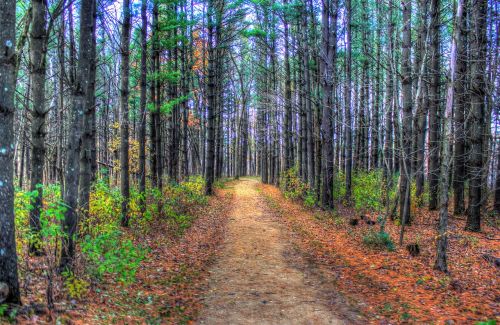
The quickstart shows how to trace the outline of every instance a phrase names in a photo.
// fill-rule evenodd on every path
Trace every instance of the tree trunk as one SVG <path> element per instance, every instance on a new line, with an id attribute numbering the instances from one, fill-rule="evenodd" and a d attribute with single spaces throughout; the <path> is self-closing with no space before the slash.
<path id="1" fill-rule="evenodd" d="M 333 160 L 334 160 L 332 143 L 333 131 L 333 98 L 332 98 L 335 87 L 335 74 L 336 53 L 337 31 L 337 14 L 338 16 L 337 0 L 331 1 L 324 1 L 322 11 L 322 38 L 321 61 L 321 74 L 323 77 L 321 81 L 323 92 L 323 112 L 321 128 L 322 162 L 322 190 L 321 201 L 323 208 L 328 209 L 333 209 L 333 173 L 334 169 Z"/>
<path id="2" fill-rule="evenodd" d="M 38 191 L 37 195 L 34 199 L 33 208 L 30 212 L 30 229 L 36 236 L 40 230 L 40 213 L 42 208 L 43 186 L 43 171 L 45 164 L 45 157 L 46 117 L 48 113 L 45 103 L 45 86 L 46 64 L 46 57 L 48 37 L 47 32 L 47 13 L 48 15 L 47 3 L 41 0 L 32 1 L 32 16 L 30 35 L 30 64 L 31 92 L 33 104 L 31 132 L 31 177 L 30 191 Z M 35 242 L 30 243 L 30 252 L 37 254 L 41 253 L 38 247 L 40 243 Z"/>
<path id="3" fill-rule="evenodd" d="M 378 20 L 376 34 L 376 39 L 377 45 L 375 63 L 375 84 L 373 104 L 371 144 L 371 159 L 372 164 L 371 165 L 372 169 L 378 169 L 380 166 L 380 146 L 379 142 L 380 136 L 380 125 L 381 81 L 381 64 L 380 64 L 382 48 L 382 40 L 381 36 L 382 32 L 381 22 L 382 18 L 382 14 L 381 3 L 376 2 L 377 19 Z"/>
<path id="4" fill-rule="evenodd" d="M 438 201 L 439 170 L 440 162 L 439 156 L 440 148 L 440 62 L 440 0 L 431 0 L 431 18 L 430 27 L 431 39 L 430 54 L 431 54 L 429 70 L 430 77 L 429 98 L 429 173 L 428 177 L 429 181 L 429 209 L 433 210 L 437 209 Z"/>
<path id="5" fill-rule="evenodd" d="M 386 80 L 385 121 L 384 152 L 383 170 L 385 191 L 384 196 L 385 204 L 389 204 L 388 199 L 388 194 L 392 186 L 392 162 L 393 158 L 392 154 L 393 138 L 393 105 L 393 65 L 393 34 L 394 30 L 393 13 L 393 0 L 389 0 L 388 7 L 388 38 L 386 47 L 389 57 L 387 65 L 388 69 L 386 75 Z"/>
<path id="6" fill-rule="evenodd" d="M 285 76 L 285 96 L 284 100 L 285 110 L 284 129 L 285 153 L 285 171 L 286 171 L 293 167 L 293 157 L 292 134 L 292 101 L 291 78 L 290 57 L 289 28 L 287 18 L 285 17 L 283 22 L 284 26 L 284 54 Z M 284 2 L 285 6 L 288 2 L 285 0 Z"/>
<path id="7" fill-rule="evenodd" d="M 131 25 L 130 0 L 124 0 L 123 5 L 123 19 L 120 50 L 121 59 L 120 74 L 121 78 L 120 93 L 121 126 L 120 131 L 121 142 L 120 143 L 120 158 L 121 176 L 120 183 L 122 199 L 121 216 L 121 225 L 128 228 L 129 222 L 129 216 L 128 207 L 130 194 L 129 175 L 129 109 L 128 105 L 129 91 L 129 79 L 130 69 L 129 65 Z"/>
<path id="8" fill-rule="evenodd" d="M 494 209 L 496 212 L 500 212 L 500 146 L 498 146 L 497 151 L 498 151 L 497 158 L 497 166 L 496 177 L 495 196 Z"/>
<path id="9" fill-rule="evenodd" d="M 466 19 L 465 15 L 467 11 L 467 0 L 460 3 L 463 7 L 463 13 L 464 17 L 460 21 L 460 25 L 455 25 L 456 33 L 460 33 L 457 38 L 456 68 L 456 72 L 454 84 L 455 89 L 454 104 L 454 132 L 455 136 L 454 151 L 454 160 L 453 165 L 454 169 L 453 176 L 454 206 L 454 214 L 460 215 L 465 212 L 464 196 L 465 174 L 465 164 L 466 160 L 465 155 L 466 136 L 465 129 L 465 111 L 468 98 L 465 85 L 467 76 L 467 67 L 466 63 L 467 57 L 466 39 L 467 29 Z"/>
<path id="10" fill-rule="evenodd" d="M 414 132 L 413 133 L 413 149 L 415 153 L 412 162 L 412 171 L 415 175 L 416 183 L 416 195 L 419 207 L 422 203 L 422 197 L 424 190 L 424 173 L 425 133 L 427 117 L 427 109 L 428 107 L 426 89 L 427 89 L 425 81 L 426 80 L 427 64 L 427 27 L 426 29 L 428 0 L 419 0 L 419 35 L 417 39 L 417 47 L 415 55 L 416 82 L 416 112 L 413 123 Z"/>
<path id="11" fill-rule="evenodd" d="M 72 92 L 71 123 L 66 153 L 67 154 L 65 176 L 65 186 L 63 198 L 67 208 L 63 225 L 66 235 L 63 239 L 60 265 L 60 269 L 63 270 L 67 268 L 71 269 L 75 251 L 75 242 L 77 234 L 78 218 L 77 203 L 78 199 L 79 173 L 80 143 L 81 142 L 83 117 L 86 101 L 85 97 L 90 76 L 90 69 L 92 50 L 92 34 L 94 22 L 94 0 L 82 0 L 80 10 L 80 25 L 79 56 L 78 65 Z"/>
<path id="12" fill-rule="evenodd" d="M 469 172 L 470 176 L 469 187 L 469 205 L 465 230 L 480 232 L 481 224 L 482 190 L 484 168 L 483 156 L 484 152 L 483 143 L 483 130 L 485 111 L 486 81 L 485 83 L 486 67 L 487 40 L 486 36 L 487 28 L 487 0 L 478 0 L 471 3 L 471 7 L 473 30 L 471 34 L 471 57 L 470 72 L 471 78 L 470 111 L 467 113 L 470 118 L 470 145 L 469 164 L 470 168 Z"/>
<path id="13" fill-rule="evenodd" d="M 95 151 L 95 116 L 96 112 L 95 97 L 96 62 L 96 26 L 95 22 L 96 10 L 96 4 L 93 5 L 94 10 L 91 51 L 89 71 L 89 78 L 86 91 L 86 100 L 83 121 L 82 146 L 80 154 L 80 173 L 79 196 L 79 207 L 82 214 L 87 215 L 89 208 L 90 193 L 91 183 L 93 178 L 92 169 L 93 151 Z"/>
<path id="14" fill-rule="evenodd" d="M 8 294 L 5 303 L 21 304 L 18 276 L 14 215 L 14 182 L 13 176 L 14 140 L 14 101 L 16 85 L 15 66 L 15 40 L 16 2 L 12 0 L 0 1 L 0 42 L 3 48 L 0 52 L 0 95 L 0 167 L 0 211 L 0 257 L 0 283 L 5 283 L 8 287 Z"/>
<path id="15" fill-rule="evenodd" d="M 346 0 L 346 62 L 345 69 L 346 76 L 344 92 L 345 102 L 345 149 L 346 153 L 345 162 L 345 169 L 346 199 L 348 203 L 351 199 L 352 189 L 352 129 L 351 106 L 351 69 L 352 61 L 351 56 L 352 52 L 351 45 L 352 38 L 351 31 L 351 25 L 352 13 L 351 0 Z"/>
<path id="16" fill-rule="evenodd" d="M 207 87 L 207 110 L 208 114 L 207 119 L 208 126 L 207 131 L 207 150 L 205 168 L 206 187 L 205 191 L 207 195 L 212 195 L 213 193 L 214 172 L 215 154 L 215 89 L 215 84 L 216 56 L 215 58 L 217 44 L 214 44 L 214 24 L 213 19 L 214 1 L 218 0 L 208 0 L 208 6 L 207 10 L 208 14 L 208 20 L 207 24 L 208 34 L 208 64 Z"/>
<path id="17" fill-rule="evenodd" d="M 140 102 L 139 135 L 139 192 L 143 195 L 145 195 L 146 187 L 146 121 L 147 117 L 146 113 L 147 95 L 147 85 L 146 81 L 147 75 L 147 0 L 142 0 L 141 3 L 141 50 L 140 85 Z M 140 203 L 142 212 L 145 213 L 145 198 L 144 196 Z"/>
<path id="18" fill-rule="evenodd" d="M 402 102 L 403 108 L 402 127 L 401 150 L 402 156 L 400 159 L 401 163 L 400 201 L 400 219 L 402 224 L 410 224 L 410 191 L 406 188 L 411 186 L 411 168 L 412 120 L 412 89 L 411 66 L 411 0 L 401 0 L 403 15 L 403 30 L 402 53 L 401 79 L 402 89 Z"/>
<path id="19" fill-rule="evenodd" d="M 452 43 L 451 47 L 449 84 L 448 85 L 444 120 L 443 147 L 442 162 L 440 180 L 441 187 L 440 194 L 439 232 L 437 243 L 437 253 L 434 268 L 442 272 L 448 272 L 447 263 L 447 235 L 448 213 L 448 201 L 449 177 L 450 163 L 452 159 L 451 154 L 450 146 L 453 142 L 452 124 L 453 118 L 454 91 L 457 91 L 461 86 L 457 87 L 456 81 L 457 53 L 462 45 L 462 20 L 464 0 L 459 0 L 457 6 Z"/>

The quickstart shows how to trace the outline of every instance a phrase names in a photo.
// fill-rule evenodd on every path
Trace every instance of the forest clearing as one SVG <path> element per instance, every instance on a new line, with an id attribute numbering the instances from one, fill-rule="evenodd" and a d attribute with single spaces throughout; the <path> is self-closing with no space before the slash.
<path id="1" fill-rule="evenodd" d="M 372 324 L 496 324 L 500 316 L 500 229 L 500 50 L 500 1 L 486 0 L 0 0 L 0 323 L 43 324 Z"/>

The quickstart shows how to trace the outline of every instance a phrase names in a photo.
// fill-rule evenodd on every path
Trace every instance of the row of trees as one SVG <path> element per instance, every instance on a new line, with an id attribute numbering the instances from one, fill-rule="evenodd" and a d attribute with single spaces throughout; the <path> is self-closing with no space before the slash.
<path id="1" fill-rule="evenodd" d="M 253 87 L 255 116 L 255 167 L 249 171 L 260 175 L 263 182 L 277 184 L 288 181 L 279 174 L 295 166 L 302 180 L 316 196 L 319 203 L 325 209 L 333 209 L 335 182 L 341 178 L 345 186 L 345 200 L 352 200 L 352 175 L 359 172 L 384 170 L 384 196 L 396 186 L 402 242 L 404 226 L 412 223 L 412 207 L 427 205 L 429 210 L 440 210 L 438 269 L 446 271 L 446 243 L 449 188 L 453 194 L 452 212 L 457 215 L 466 214 L 466 230 L 481 231 L 481 216 L 486 212 L 492 188 L 499 197 L 498 178 L 499 159 L 498 140 L 498 44 L 497 32 L 498 4 L 486 1 L 468 1 L 442 2 L 438 0 L 420 1 L 332 1 L 309 1 L 273 3 L 256 1 L 253 11 L 258 18 L 246 34 L 256 53 L 248 59 L 254 68 L 255 83 Z M 245 88 L 229 84 L 227 93 L 246 93 Z M 245 40 L 236 46 L 238 53 L 247 51 Z M 389 211 L 391 202 L 385 200 Z M 498 212 L 497 198 L 494 203 Z"/>
<path id="2" fill-rule="evenodd" d="M 83 0 L 7 1 L 0 3 L 1 70 L 0 113 L 0 185 L 0 281 L 9 285 L 8 302 L 19 303 L 13 203 L 15 185 L 39 191 L 30 216 L 30 227 L 35 235 L 40 231 L 40 212 L 43 208 L 43 184 L 60 182 L 66 211 L 62 229 L 66 233 L 60 258 L 60 269 L 73 267 L 79 219 L 87 215 L 92 183 L 99 179 L 120 187 L 123 198 L 121 217 L 123 227 L 129 226 L 128 202 L 131 185 L 143 192 L 148 188 L 162 188 L 165 182 L 179 182 L 192 174 L 204 174 L 207 194 L 211 194 L 215 179 L 227 176 L 260 175 L 263 182 L 287 186 L 289 171 L 294 169 L 323 208 L 332 210 L 339 199 L 351 202 L 353 173 L 382 170 L 384 177 L 384 196 L 397 185 L 401 227 L 411 223 L 411 188 L 413 182 L 418 206 L 426 203 L 431 211 L 440 207 L 439 252 L 436 267 L 446 272 L 446 238 L 449 183 L 453 191 L 453 213 L 467 215 L 467 230 L 479 231 L 490 188 L 495 188 L 495 209 L 500 209 L 498 122 L 498 3 L 486 0 L 458 0 L 454 3 L 437 0 L 368 1 L 354 0 L 253 1 L 210 0 L 200 3 L 184 0 L 123 1 L 120 8 L 112 1 Z M 335 179 L 345 182 L 345 198 L 334 197 Z M 39 254 L 34 244 L 30 252 Z"/>

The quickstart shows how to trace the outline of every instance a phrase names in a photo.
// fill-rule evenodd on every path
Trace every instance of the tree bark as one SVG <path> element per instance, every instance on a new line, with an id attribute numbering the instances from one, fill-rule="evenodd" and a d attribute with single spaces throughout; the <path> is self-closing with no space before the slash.
<path id="1" fill-rule="evenodd" d="M 419 29 L 415 57 L 416 81 L 415 79 L 416 89 L 415 93 L 416 101 L 416 111 L 413 123 L 413 146 L 414 154 L 412 162 L 412 171 L 415 175 L 417 204 L 422 205 L 422 197 L 424 190 L 424 167 L 425 141 L 428 103 L 427 102 L 426 86 L 427 58 L 427 18 L 428 0 L 421 0 L 418 2 L 419 8 Z"/>
<path id="2" fill-rule="evenodd" d="M 442 162 L 440 180 L 441 187 L 440 194 L 439 233 L 437 243 L 437 253 L 434 268 L 442 272 L 448 272 L 447 261 L 447 236 L 448 214 L 448 199 L 450 161 L 452 160 L 450 146 L 453 142 L 453 135 L 451 126 L 453 119 L 454 92 L 462 86 L 457 87 L 456 81 L 457 53 L 462 45 L 462 20 L 464 0 L 459 0 L 457 6 L 451 50 L 450 63 L 450 71 L 449 82 L 447 91 L 446 104 L 444 119 L 444 129 Z"/>
<path id="3" fill-rule="evenodd" d="M 346 78 L 344 91 L 345 105 L 345 149 L 346 153 L 345 162 L 345 169 L 346 199 L 348 203 L 351 199 L 352 189 L 352 130 L 351 105 L 351 69 L 352 61 L 351 57 L 352 53 L 351 43 L 352 39 L 351 30 L 352 9 L 351 4 L 351 0 L 346 0 L 346 63 L 345 68 Z"/>
<path id="4" fill-rule="evenodd" d="M 323 112 L 321 128 L 322 162 L 322 192 L 321 199 L 322 207 L 326 209 L 332 209 L 334 205 L 333 200 L 333 175 L 334 167 L 333 162 L 334 158 L 333 153 L 332 139 L 333 135 L 333 94 L 335 87 L 335 74 L 337 31 L 338 0 L 324 1 L 322 9 L 322 37 L 321 60 L 321 68 L 323 97 L 322 101 L 323 105 Z"/>
<path id="5" fill-rule="evenodd" d="M 389 57 L 387 65 L 388 69 L 386 75 L 386 80 L 385 121 L 384 152 L 384 170 L 383 174 L 385 182 L 384 187 L 386 192 L 384 196 L 387 198 L 392 185 L 392 162 L 393 158 L 392 154 L 393 138 L 393 102 L 394 100 L 393 95 L 393 69 L 394 65 L 393 60 L 393 34 L 394 30 L 393 13 L 393 0 L 389 0 L 388 7 L 388 38 L 386 47 Z M 386 200 L 385 204 L 389 204 L 388 200 Z"/>
<path id="6" fill-rule="evenodd" d="M 486 70 L 486 64 L 487 42 L 486 34 L 487 30 L 487 0 L 473 0 L 471 4 L 473 31 L 471 34 L 471 59 L 470 70 L 471 80 L 470 109 L 468 113 L 470 117 L 470 137 L 469 172 L 470 176 L 469 187 L 469 203 L 467 219 L 465 228 L 466 230 L 478 232 L 481 228 L 482 187 L 483 183 L 484 163 L 483 158 L 484 150 L 483 145 L 484 133 L 483 124 L 484 126 L 485 108 L 486 84 L 485 80 Z"/>
<path id="7" fill-rule="evenodd" d="M 428 177 L 429 181 L 429 210 L 437 210 L 438 200 L 439 170 L 440 162 L 439 154 L 440 150 L 440 68 L 440 0 L 431 0 L 431 16 L 430 29 L 431 37 L 430 55 L 431 53 L 429 71 L 430 76 L 429 97 L 429 173 Z"/>
<path id="8" fill-rule="evenodd" d="M 286 171 L 293 167 L 293 156 L 292 133 L 292 100 L 291 79 L 290 56 L 289 31 L 289 27 L 287 19 L 286 14 L 283 20 L 284 28 L 284 54 L 285 76 L 285 96 L 284 100 L 285 110 L 284 126 L 285 156 L 285 165 L 284 167 Z M 285 6 L 288 2 L 285 0 L 284 2 Z"/>
<path id="9" fill-rule="evenodd" d="M 207 7 L 208 17 L 207 27 L 208 33 L 208 64 L 207 87 L 207 121 L 208 125 L 207 132 L 207 148 L 205 168 L 206 187 L 205 191 L 207 195 L 212 195 L 213 193 L 214 172 L 215 154 L 215 88 L 216 87 L 215 82 L 216 75 L 215 74 L 217 60 L 215 56 L 216 52 L 216 44 L 214 44 L 214 23 L 213 19 L 214 1 L 218 0 L 208 0 L 208 9 Z"/>
<path id="10" fill-rule="evenodd" d="M 466 43 L 467 27 L 465 15 L 467 11 L 467 0 L 463 0 L 459 4 L 463 6 L 463 13 L 464 17 L 460 20 L 460 25 L 455 25 L 455 28 L 459 34 L 457 38 L 456 69 L 455 81 L 454 112 L 454 132 L 455 136 L 454 149 L 454 160 L 453 165 L 454 169 L 453 176 L 454 206 L 454 214 L 459 215 L 465 212 L 464 196 L 466 152 L 465 151 L 466 142 L 465 123 L 465 109 L 468 98 L 465 85 L 467 76 L 467 52 Z"/>
<path id="11" fill-rule="evenodd" d="M 402 53 L 401 79 L 402 89 L 402 103 L 403 107 L 402 128 L 401 149 L 402 157 L 400 158 L 401 164 L 400 171 L 401 169 L 400 194 L 400 216 L 401 224 L 409 224 L 411 220 L 409 207 L 411 206 L 410 197 L 410 191 L 406 188 L 411 186 L 411 173 L 412 115 L 412 89 L 411 66 L 411 0 L 402 0 L 401 3 L 403 14 L 403 30 Z"/>
<path id="12" fill-rule="evenodd" d="M 131 15 L 130 0 L 124 0 L 123 5 L 123 19 L 121 37 L 120 53 L 121 57 L 120 76 L 121 76 L 120 95 L 121 124 L 120 133 L 121 140 L 120 145 L 120 158 L 121 176 L 120 183 L 122 199 L 121 214 L 121 225 L 128 228 L 129 222 L 129 214 L 128 207 L 130 195 L 129 172 L 129 108 L 128 104 L 129 94 L 129 81 L 130 69 L 129 65 L 130 47 L 131 21 Z"/>
<path id="13" fill-rule="evenodd" d="M 90 74 L 90 67 L 92 51 L 92 34 L 94 22 L 93 7 L 95 3 L 94 0 L 82 0 L 80 8 L 80 38 L 78 66 L 76 71 L 75 82 L 72 89 L 71 108 L 71 124 L 69 130 L 69 136 L 66 153 L 65 185 L 63 198 L 67 208 L 63 224 L 63 228 L 66 235 L 63 239 L 60 266 L 60 270 L 71 269 L 75 253 L 75 242 L 77 234 L 78 220 L 78 214 L 77 205 L 78 201 L 79 171 L 80 146 L 82 133 L 83 116 L 85 107 L 87 86 L 89 82 Z"/>
<path id="14" fill-rule="evenodd" d="M 147 95 L 147 17 L 147 0 L 141 0 L 141 50 L 140 83 L 140 102 L 139 135 L 139 191 L 141 195 L 145 195 L 146 187 L 146 123 L 147 117 L 146 113 Z M 145 198 L 144 196 L 140 203 L 142 212 L 145 213 Z"/>
<path id="15" fill-rule="evenodd" d="M 95 151 L 95 119 L 96 110 L 95 93 L 96 71 L 96 4 L 94 3 L 93 8 L 94 12 L 92 13 L 94 16 L 93 20 L 91 52 L 89 64 L 89 78 L 86 91 L 86 100 L 83 121 L 82 146 L 80 154 L 80 172 L 79 195 L 79 207 L 83 215 L 87 214 L 89 209 L 90 193 L 91 185 L 93 178 L 92 166 L 93 162 L 93 151 Z"/>
<path id="16" fill-rule="evenodd" d="M 45 157 L 46 117 L 48 113 L 45 103 L 45 87 L 46 65 L 46 58 L 48 37 L 47 32 L 47 17 L 48 13 L 47 2 L 40 0 L 36 0 L 31 3 L 32 8 L 31 23 L 31 27 L 29 35 L 30 45 L 30 64 L 31 92 L 33 104 L 31 132 L 31 176 L 30 191 L 39 191 L 33 202 L 33 208 L 30 212 L 30 217 L 29 222 L 32 233 L 37 236 L 40 230 L 40 213 L 42 208 L 43 188 L 43 172 L 45 164 Z M 40 254 L 39 244 L 35 241 L 30 244 L 30 253 Z"/>
<path id="17" fill-rule="evenodd" d="M 16 83 L 15 67 L 16 63 L 15 43 L 16 1 L 12 0 L 0 1 L 0 42 L 2 49 L 0 53 L 0 96 L 0 167 L 0 213 L 0 282 L 6 283 L 8 287 L 8 294 L 5 303 L 21 304 L 17 265 L 14 213 L 14 180 L 13 176 L 14 140 L 14 130 L 13 126 L 15 109 L 14 102 Z"/>

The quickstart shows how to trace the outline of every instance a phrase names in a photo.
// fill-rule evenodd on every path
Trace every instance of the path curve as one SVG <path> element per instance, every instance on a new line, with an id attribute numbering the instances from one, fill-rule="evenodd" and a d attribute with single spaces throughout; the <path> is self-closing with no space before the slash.
<path id="1" fill-rule="evenodd" d="M 257 189 L 258 181 L 254 179 L 243 179 L 233 184 L 234 192 L 228 230 L 223 250 L 211 273 L 209 288 L 205 301 L 206 308 L 201 313 L 199 324 L 345 324 L 342 320 L 331 311 L 331 305 L 322 297 L 318 283 L 307 274 L 292 266 L 286 257 L 292 249 L 286 231 L 273 216 L 264 199 Z"/>

